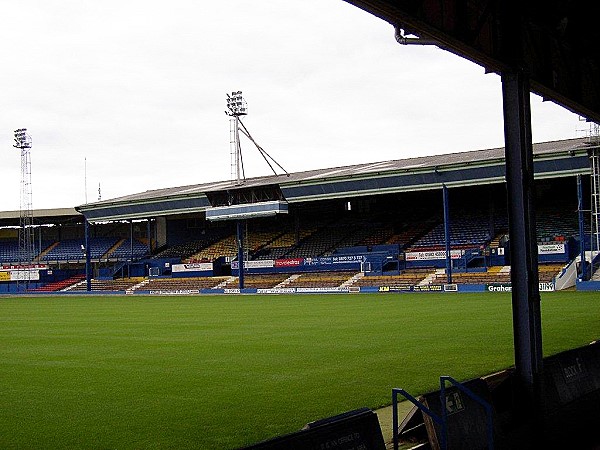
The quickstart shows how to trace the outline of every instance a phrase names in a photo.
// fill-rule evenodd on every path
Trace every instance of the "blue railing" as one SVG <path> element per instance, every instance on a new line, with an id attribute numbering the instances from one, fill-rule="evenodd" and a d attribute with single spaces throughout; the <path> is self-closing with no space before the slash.
<path id="1" fill-rule="evenodd" d="M 422 403 L 403 389 L 397 388 L 392 388 L 393 422 L 393 446 L 394 450 L 398 450 L 398 394 L 400 394 L 433 419 L 433 421 L 439 425 L 442 429 L 440 441 L 440 448 L 443 450 L 447 450 L 446 439 L 447 434 L 446 429 L 446 422 L 443 417 L 441 417 L 433 412 Z"/>
<path id="2" fill-rule="evenodd" d="M 446 383 L 449 382 L 479 404 L 485 409 L 487 417 L 487 435 L 488 449 L 493 450 L 494 446 L 493 410 L 491 404 L 457 381 L 449 376 L 440 376 L 440 399 L 442 415 L 441 416 L 433 412 L 422 403 L 403 389 L 397 388 L 392 389 L 392 396 L 393 446 L 394 450 L 398 450 L 398 429 L 399 425 L 398 420 L 398 394 L 400 394 L 412 403 L 431 418 L 441 429 L 439 440 L 441 450 L 447 450 L 448 438 L 448 417 L 446 387 Z"/>

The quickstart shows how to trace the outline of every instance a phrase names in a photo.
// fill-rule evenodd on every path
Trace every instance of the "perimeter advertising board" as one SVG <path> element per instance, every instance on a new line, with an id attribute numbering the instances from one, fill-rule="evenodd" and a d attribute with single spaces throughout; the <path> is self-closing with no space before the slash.
<path id="1" fill-rule="evenodd" d="M 542 244 L 538 245 L 538 254 L 540 255 L 557 254 L 564 254 L 565 252 L 565 244 Z"/>
<path id="2" fill-rule="evenodd" d="M 494 283 L 485 285 L 486 291 L 491 292 L 512 292 L 512 287 L 511 283 Z M 539 282 L 539 292 L 550 292 L 555 290 L 554 282 Z"/>
<path id="3" fill-rule="evenodd" d="M 209 262 L 204 262 L 202 263 L 197 263 L 175 264 L 171 264 L 172 276 L 174 277 L 205 276 L 213 276 L 213 263 Z"/>
<path id="4" fill-rule="evenodd" d="M 440 260 L 446 259 L 446 254 L 445 250 L 440 250 L 436 251 L 409 252 L 405 253 L 405 261 L 417 261 Z M 452 259 L 460 259 L 464 253 L 464 250 L 451 250 L 450 255 Z"/>
<path id="5" fill-rule="evenodd" d="M 44 264 L 23 264 L 21 265 L 0 265 L 0 270 L 15 270 L 32 269 L 43 270 L 48 269 L 48 265 Z"/>
<path id="6" fill-rule="evenodd" d="M 381 286 L 378 288 L 378 292 L 435 292 L 450 291 L 455 292 L 457 289 L 450 288 L 446 290 L 446 286 L 454 286 L 450 285 L 426 284 L 428 285 L 415 285 L 393 286 Z"/>
<path id="7" fill-rule="evenodd" d="M 5 270 L 7 269 L 0 270 L 0 281 L 40 281 L 40 274 L 38 269 L 29 269 L 21 269 Z"/>
<path id="8" fill-rule="evenodd" d="M 172 265 L 172 272 L 176 273 L 183 272 L 198 272 L 213 271 L 213 263 L 209 262 L 199 263 L 175 264 Z"/>
<path id="9" fill-rule="evenodd" d="M 252 260 L 248 261 L 244 261 L 244 269 L 262 269 L 273 268 L 275 261 L 271 260 Z M 239 270 L 239 261 L 231 261 L 231 269 L 235 270 Z"/>
<path id="10" fill-rule="evenodd" d="M 566 245 L 563 243 L 554 243 L 552 244 L 538 244 L 537 249 L 538 247 L 538 255 L 554 255 L 558 254 L 561 255 L 566 253 Z M 505 256 L 505 250 L 503 247 L 499 247 L 491 250 L 496 251 L 498 256 Z"/>
<path id="11" fill-rule="evenodd" d="M 280 273 L 309 272 L 320 271 L 343 270 L 360 270 L 364 257 L 363 255 L 337 255 L 335 256 L 308 258 L 285 258 L 274 260 L 258 260 L 244 261 L 244 268 L 255 273 L 270 273 L 275 272 Z M 239 261 L 231 261 L 231 267 L 232 271 L 239 271 Z"/>
<path id="12" fill-rule="evenodd" d="M 336 256 L 307 258 L 304 259 L 304 266 L 323 266 L 345 264 L 352 263 L 356 263 L 360 264 L 364 259 L 364 255 L 340 255 Z"/>
<path id="13" fill-rule="evenodd" d="M 285 259 L 279 259 L 274 261 L 274 267 L 298 267 L 302 265 L 303 263 L 303 259 L 301 258 L 287 258 Z"/>

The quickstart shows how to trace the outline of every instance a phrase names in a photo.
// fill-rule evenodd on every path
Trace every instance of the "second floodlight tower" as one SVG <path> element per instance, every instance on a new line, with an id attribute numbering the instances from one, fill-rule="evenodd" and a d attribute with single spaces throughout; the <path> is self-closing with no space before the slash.
<path id="1" fill-rule="evenodd" d="M 237 185 L 241 185 L 243 177 L 245 179 L 239 134 L 239 130 L 240 116 L 247 115 L 247 105 L 242 96 L 242 91 L 235 91 L 230 94 L 227 94 L 227 109 L 226 114 L 230 116 L 230 142 L 231 164 L 231 177 L 233 182 Z"/>
<path id="2" fill-rule="evenodd" d="M 34 252 L 33 221 L 32 196 L 31 171 L 31 165 L 30 152 L 32 145 L 32 140 L 26 128 L 21 128 L 14 131 L 14 147 L 20 150 L 21 154 L 21 179 L 20 208 L 19 248 L 19 263 L 29 265 L 33 262 Z"/>
<path id="3" fill-rule="evenodd" d="M 242 96 L 242 91 L 235 91 L 227 95 L 227 109 L 226 114 L 230 115 L 230 142 L 231 164 L 231 178 L 234 183 L 239 186 L 242 182 L 242 178 L 246 178 L 243 172 L 243 164 L 239 134 L 240 116 L 247 114 L 247 106 L 245 101 Z M 239 278 L 239 286 L 240 290 L 244 288 L 244 237 L 242 220 L 237 220 L 237 244 L 238 250 Z"/>

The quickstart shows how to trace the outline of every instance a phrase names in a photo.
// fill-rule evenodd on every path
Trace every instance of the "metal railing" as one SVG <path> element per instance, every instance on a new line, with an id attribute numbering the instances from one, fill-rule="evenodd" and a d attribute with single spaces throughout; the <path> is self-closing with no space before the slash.
<path id="1" fill-rule="evenodd" d="M 398 394 L 400 394 L 426 414 L 431 417 L 433 421 L 439 425 L 442 429 L 440 440 L 440 446 L 442 450 L 447 450 L 446 435 L 447 435 L 446 424 L 444 419 L 432 411 L 402 388 L 392 388 L 393 422 L 393 446 L 394 450 L 398 450 Z"/>
<path id="2" fill-rule="evenodd" d="M 449 376 L 440 376 L 440 392 L 441 416 L 435 413 L 422 403 L 403 389 L 399 388 L 392 388 L 392 395 L 393 449 L 398 450 L 399 446 L 398 437 L 398 395 L 400 394 L 432 419 L 440 428 L 440 432 L 439 441 L 441 450 L 448 450 L 448 417 L 446 387 L 446 383 L 449 382 L 485 409 L 487 417 L 487 435 L 488 449 L 493 450 L 494 446 L 494 437 L 493 410 L 491 404 L 457 381 Z"/>

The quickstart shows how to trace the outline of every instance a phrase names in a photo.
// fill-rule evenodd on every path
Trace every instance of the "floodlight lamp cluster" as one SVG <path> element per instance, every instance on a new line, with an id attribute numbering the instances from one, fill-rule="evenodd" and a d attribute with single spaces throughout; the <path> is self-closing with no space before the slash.
<path id="1" fill-rule="evenodd" d="M 239 116 L 247 114 L 247 105 L 245 101 L 242 96 L 242 91 L 235 91 L 230 94 L 226 94 L 227 96 L 227 109 L 226 114 L 233 116 Z"/>
<path id="2" fill-rule="evenodd" d="M 27 148 L 31 148 L 31 137 L 27 133 L 27 128 L 22 128 L 14 131 L 14 139 L 15 143 L 13 147 L 21 149 Z"/>

